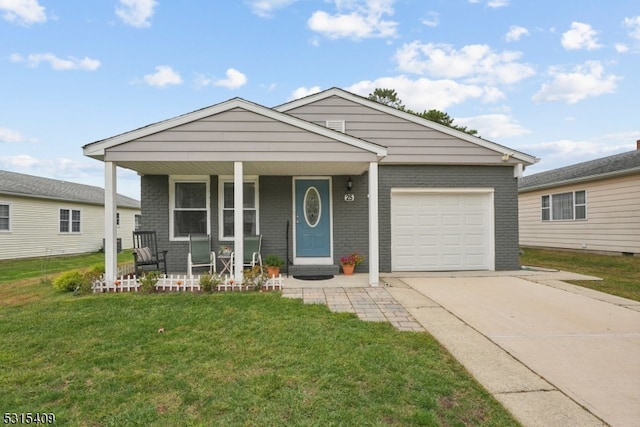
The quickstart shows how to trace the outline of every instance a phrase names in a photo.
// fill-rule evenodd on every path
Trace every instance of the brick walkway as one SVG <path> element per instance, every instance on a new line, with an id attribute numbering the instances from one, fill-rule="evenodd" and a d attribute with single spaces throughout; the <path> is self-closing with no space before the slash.
<path id="1" fill-rule="evenodd" d="M 301 299 L 307 304 L 326 304 L 333 312 L 347 312 L 356 314 L 359 318 L 365 321 L 388 321 L 400 331 L 426 331 L 402 305 L 398 303 L 390 293 L 384 288 L 290 288 L 285 287 L 282 292 L 282 297 Z"/>

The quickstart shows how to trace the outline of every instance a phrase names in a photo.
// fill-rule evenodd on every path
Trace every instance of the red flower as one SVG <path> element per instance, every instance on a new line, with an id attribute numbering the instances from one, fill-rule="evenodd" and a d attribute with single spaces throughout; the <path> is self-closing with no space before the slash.
<path id="1" fill-rule="evenodd" d="M 358 251 L 356 251 L 349 255 L 350 256 L 341 257 L 340 261 L 342 265 L 351 265 L 356 266 L 363 262 L 365 258 L 364 256 L 360 255 Z"/>

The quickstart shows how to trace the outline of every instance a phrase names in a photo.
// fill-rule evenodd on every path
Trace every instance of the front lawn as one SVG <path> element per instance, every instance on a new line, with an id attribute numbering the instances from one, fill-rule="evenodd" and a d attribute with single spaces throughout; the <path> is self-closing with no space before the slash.
<path id="1" fill-rule="evenodd" d="M 59 425 L 85 426 L 250 425 L 382 425 L 509 426 L 518 424 L 428 333 L 399 332 L 387 323 L 362 322 L 351 314 L 333 313 L 324 305 L 304 305 L 301 301 L 280 298 L 279 293 L 155 294 L 99 294 L 80 297 L 48 291 L 51 286 L 40 283 L 29 286 L 39 289 L 40 298 L 0 305 L 0 384 L 0 408 L 6 412 L 53 412 Z M 0 287 L 0 301 L 6 288 L 3 283 Z"/>
<path id="2" fill-rule="evenodd" d="M 599 277 L 603 279 L 602 281 L 567 281 L 570 283 L 634 300 L 640 301 L 640 256 L 619 256 L 598 254 L 586 252 L 554 250 L 531 248 L 523 248 L 521 259 L 521 265 L 550 268 Z"/>

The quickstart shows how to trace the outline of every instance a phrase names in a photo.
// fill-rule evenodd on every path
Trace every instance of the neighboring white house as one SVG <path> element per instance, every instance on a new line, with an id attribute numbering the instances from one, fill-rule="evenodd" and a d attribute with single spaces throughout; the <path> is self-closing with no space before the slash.
<path id="1" fill-rule="evenodd" d="M 104 189 L 97 187 L 0 170 L 0 260 L 22 258 L 95 252 L 102 249 L 104 234 Z M 117 234 L 123 249 L 132 247 L 132 234 L 140 215 L 140 202 L 125 196 L 117 195 Z"/>
<path id="2" fill-rule="evenodd" d="M 524 177 L 519 182 L 519 213 L 520 245 L 525 246 L 583 250 L 640 255 L 640 144 L 639 140 L 637 150 L 577 164 Z"/>

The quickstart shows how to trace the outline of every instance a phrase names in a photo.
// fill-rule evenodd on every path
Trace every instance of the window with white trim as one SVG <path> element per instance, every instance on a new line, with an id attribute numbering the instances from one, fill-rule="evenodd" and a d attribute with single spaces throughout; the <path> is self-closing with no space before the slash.
<path id="1" fill-rule="evenodd" d="M 234 236 L 234 182 L 233 177 L 219 177 L 219 240 L 231 240 Z M 244 235 L 255 235 L 259 234 L 259 201 L 258 178 L 256 177 L 248 178 L 244 176 L 243 193 L 243 213 Z"/>
<path id="2" fill-rule="evenodd" d="M 542 221 L 555 221 L 578 220 L 582 220 L 586 219 L 586 191 L 580 191 L 561 193 L 541 196 L 541 217 Z"/>
<path id="3" fill-rule="evenodd" d="M 170 178 L 170 240 L 188 240 L 189 234 L 210 234 L 210 207 L 209 184 L 209 176 L 204 177 L 174 177 Z"/>
<path id="4" fill-rule="evenodd" d="M 11 231 L 11 205 L 7 203 L 0 203 L 0 232 L 5 231 Z"/>
<path id="5" fill-rule="evenodd" d="M 81 210 L 62 208 L 59 211 L 59 233 L 81 233 Z"/>

